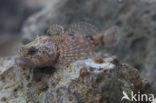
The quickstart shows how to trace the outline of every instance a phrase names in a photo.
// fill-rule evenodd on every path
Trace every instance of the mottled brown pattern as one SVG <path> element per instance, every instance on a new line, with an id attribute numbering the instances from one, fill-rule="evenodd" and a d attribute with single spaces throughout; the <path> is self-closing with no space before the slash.
<path id="1" fill-rule="evenodd" d="M 105 31 L 107 32 L 97 33 L 97 32 L 94 28 L 94 27 L 89 24 L 85 23 L 78 23 L 80 24 L 76 24 L 72 25 L 64 34 L 64 28 L 61 26 L 56 24 L 51 26 L 48 31 L 49 36 L 42 36 L 35 39 L 35 40 L 28 44 L 22 47 L 21 51 L 20 52 L 20 58 L 21 62 L 18 63 L 21 64 L 25 66 L 25 63 L 29 61 L 29 66 L 31 63 L 31 66 L 34 65 L 34 67 L 54 66 L 66 66 L 70 64 L 71 62 L 82 59 L 86 58 L 89 54 L 91 54 L 94 49 L 99 47 L 103 45 L 107 45 L 107 41 L 109 45 L 111 40 L 111 42 L 116 39 L 115 33 L 114 30 L 116 30 L 111 28 L 107 30 Z M 106 40 L 108 37 L 110 40 Z"/>

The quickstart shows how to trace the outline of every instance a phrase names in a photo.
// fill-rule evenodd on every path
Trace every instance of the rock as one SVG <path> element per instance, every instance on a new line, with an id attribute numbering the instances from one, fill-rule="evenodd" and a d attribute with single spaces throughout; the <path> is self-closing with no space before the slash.
<path id="1" fill-rule="evenodd" d="M 140 78 L 139 74 L 137 70 L 129 66 L 124 64 L 120 64 L 116 57 L 110 57 L 104 58 L 98 57 L 93 59 L 89 58 L 84 60 L 75 61 L 67 67 L 61 68 L 54 68 L 50 67 L 40 68 L 22 68 L 17 65 L 15 61 L 16 57 L 12 57 L 8 58 L 1 58 L 0 79 L 0 103 L 6 102 L 13 103 L 106 103 L 110 102 L 114 103 L 115 102 L 120 103 L 123 95 L 122 92 L 124 91 L 128 93 L 132 91 L 140 91 L 144 93 L 152 93 L 151 88 L 146 81 Z"/>
<path id="2" fill-rule="evenodd" d="M 115 25 L 119 26 L 120 30 L 120 42 L 115 46 L 111 47 L 107 47 L 99 49 L 102 55 L 107 53 L 109 55 L 116 55 L 122 62 L 126 62 L 142 71 L 142 77 L 151 81 L 155 83 L 153 78 L 156 77 L 155 63 L 156 53 L 154 49 L 156 40 L 155 37 L 155 32 L 156 34 L 155 27 L 156 27 L 155 12 L 156 2 L 153 0 L 97 0 L 65 0 L 63 1 L 59 1 L 43 8 L 41 11 L 29 17 L 25 24 L 23 28 L 23 41 L 27 42 L 32 40 L 38 35 L 46 35 L 46 31 L 50 25 L 55 24 L 59 24 L 67 28 L 72 24 L 79 22 L 86 22 L 90 23 L 94 25 L 102 31 L 111 26 Z"/>
<path id="3" fill-rule="evenodd" d="M 15 58 L 17 57 L 8 57 L 6 58 L 0 58 L 0 103 L 26 103 L 26 100 L 24 96 L 22 88 L 20 84 L 21 83 L 23 82 L 17 80 L 18 77 L 20 77 L 18 74 L 18 70 L 21 70 L 21 68 L 15 65 Z"/>

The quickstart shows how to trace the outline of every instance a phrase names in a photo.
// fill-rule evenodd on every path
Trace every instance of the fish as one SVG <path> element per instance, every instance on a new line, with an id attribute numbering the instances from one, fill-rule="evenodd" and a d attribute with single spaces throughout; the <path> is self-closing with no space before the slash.
<path id="1" fill-rule="evenodd" d="M 118 28 L 117 26 L 113 26 L 104 31 L 99 33 L 96 28 L 92 25 L 88 23 L 79 23 L 71 25 L 65 32 L 64 29 L 61 25 L 55 24 L 49 27 L 47 31 L 47 35 L 37 37 L 35 40 L 27 44 L 22 46 L 19 51 L 19 56 L 17 60 L 17 64 L 21 65 L 23 67 L 31 67 L 33 68 L 40 67 L 38 68 L 50 66 L 56 67 L 63 66 L 61 67 L 67 66 L 71 63 L 77 60 L 81 60 L 86 58 L 93 53 L 94 50 L 101 47 L 102 46 L 106 46 L 115 44 L 117 40 L 117 32 Z"/>

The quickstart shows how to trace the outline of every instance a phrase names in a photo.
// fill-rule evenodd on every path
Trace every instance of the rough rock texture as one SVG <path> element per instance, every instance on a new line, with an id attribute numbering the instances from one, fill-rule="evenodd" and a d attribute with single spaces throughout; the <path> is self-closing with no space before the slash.
<path id="1" fill-rule="evenodd" d="M 19 68 L 20 71 L 20 67 L 15 66 L 15 57 L 9 57 L 7 58 L 0 58 L 0 66 L 1 64 L 0 69 L 0 103 L 26 103 L 25 94 L 24 96 L 23 90 L 21 86 L 19 81 L 18 81 L 16 77 L 18 75 L 19 77 L 18 73 L 18 69 Z"/>
<path id="2" fill-rule="evenodd" d="M 21 68 L 17 66 L 15 61 L 15 57 L 8 58 L 1 58 L 0 61 L 0 103 L 120 103 L 122 95 L 123 97 L 122 91 L 128 92 L 128 94 L 132 91 L 136 92 L 140 91 L 143 93 L 152 93 L 150 89 L 151 89 L 148 83 L 140 78 L 137 70 L 127 65 L 119 63 L 116 57 L 99 58 L 89 59 L 74 62 L 69 66 L 65 68 L 61 68 L 57 69 L 51 67 L 41 68 Z M 125 100 L 126 103 L 129 102 Z"/>
<path id="3" fill-rule="evenodd" d="M 115 47 L 98 49 L 102 54 L 102 55 L 107 53 L 115 55 L 122 61 L 130 64 L 139 69 L 143 69 L 142 75 L 147 79 L 154 82 L 156 84 L 153 79 L 156 77 L 156 72 L 155 68 L 156 56 L 155 48 L 156 42 L 156 33 L 155 29 L 156 25 L 156 14 L 155 10 L 156 4 L 155 0 L 63 0 L 58 2 L 55 4 L 49 5 L 44 8 L 39 12 L 28 19 L 23 28 L 23 34 L 24 42 L 30 41 L 38 35 L 45 35 L 45 31 L 48 29 L 49 25 L 57 23 L 67 27 L 71 24 L 84 21 L 90 23 L 94 25 L 102 31 L 109 27 L 113 25 L 118 25 L 120 28 L 120 42 Z"/>

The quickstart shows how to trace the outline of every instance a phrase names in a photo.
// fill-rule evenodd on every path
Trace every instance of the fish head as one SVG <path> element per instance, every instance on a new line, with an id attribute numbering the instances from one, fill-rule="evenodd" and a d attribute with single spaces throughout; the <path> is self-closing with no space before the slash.
<path id="1" fill-rule="evenodd" d="M 19 51 L 19 56 L 18 61 L 20 61 L 19 64 L 23 65 L 24 63 L 24 66 L 27 64 L 31 65 L 33 67 L 41 67 L 48 66 L 52 65 L 52 64 L 55 60 L 57 56 L 57 48 L 55 44 L 49 36 L 42 36 L 37 38 L 33 41 L 22 47 L 21 48 Z"/>

